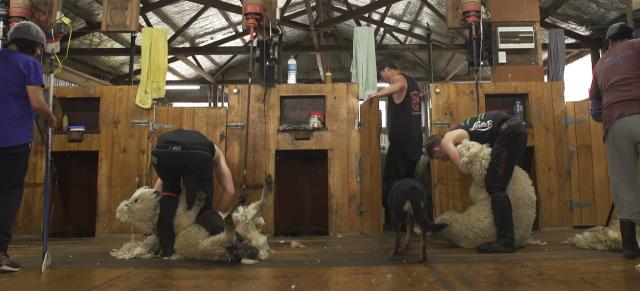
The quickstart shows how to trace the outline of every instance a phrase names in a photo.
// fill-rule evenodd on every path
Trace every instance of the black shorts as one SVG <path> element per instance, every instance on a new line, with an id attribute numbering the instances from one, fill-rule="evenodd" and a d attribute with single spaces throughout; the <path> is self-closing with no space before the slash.
<path id="1" fill-rule="evenodd" d="M 215 153 L 215 149 L 212 142 L 207 139 L 199 141 L 203 136 L 197 132 L 180 130 L 178 132 L 174 131 L 160 137 L 158 142 L 152 152 L 152 163 L 159 177 L 163 182 L 163 187 L 162 191 L 179 195 L 183 184 L 186 189 L 188 207 L 191 208 L 196 195 L 198 191 L 202 191 L 205 195 L 205 207 L 208 208 L 212 207 L 213 188 L 213 158 Z"/>

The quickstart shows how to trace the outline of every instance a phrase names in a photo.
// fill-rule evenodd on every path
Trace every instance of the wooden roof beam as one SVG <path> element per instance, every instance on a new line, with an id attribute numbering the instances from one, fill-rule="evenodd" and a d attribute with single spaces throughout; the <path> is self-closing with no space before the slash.
<path id="1" fill-rule="evenodd" d="M 540 12 L 540 21 L 544 21 L 545 20 L 568 2 L 570 0 L 555 0 L 554 2 L 547 7 L 546 8 L 542 8 Z"/>
<path id="2" fill-rule="evenodd" d="M 362 17 L 363 15 L 381 8 L 402 1 L 400 0 L 378 0 L 364 6 L 355 9 L 350 11 L 346 11 L 339 16 L 328 20 L 321 23 L 317 25 L 317 29 L 323 29 L 339 23 L 359 17 Z M 334 11 L 338 11 L 334 7 Z"/>

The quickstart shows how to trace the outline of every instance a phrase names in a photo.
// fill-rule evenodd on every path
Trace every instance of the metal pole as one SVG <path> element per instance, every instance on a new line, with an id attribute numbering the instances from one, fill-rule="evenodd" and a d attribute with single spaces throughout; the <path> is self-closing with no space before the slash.
<path id="1" fill-rule="evenodd" d="M 434 81 L 433 63 L 432 56 L 432 47 L 433 43 L 432 38 L 432 31 L 428 22 L 427 23 L 427 40 L 428 48 L 427 53 L 428 59 L 429 73 L 428 71 L 429 77 L 429 83 L 433 83 Z"/>
<path id="2" fill-rule="evenodd" d="M 42 262 L 41 271 L 45 272 L 51 263 L 51 258 L 48 249 L 48 242 L 49 226 L 51 211 L 50 207 L 51 199 L 52 154 L 51 153 L 53 128 L 54 124 L 49 124 L 47 129 L 46 152 L 45 170 L 44 193 L 44 203 L 43 226 L 43 243 Z M 49 67 L 49 78 L 48 105 L 50 110 L 53 111 L 53 101 L 55 77 L 54 73 L 55 55 L 51 53 Z"/>
<path id="3" fill-rule="evenodd" d="M 251 91 L 253 75 L 253 68 L 254 48 L 255 40 L 254 31 L 251 27 L 250 34 L 250 46 L 249 63 L 247 95 L 247 104 L 246 113 L 245 132 L 244 152 L 243 171 L 243 179 L 242 188 L 245 195 L 246 193 L 247 187 L 246 183 L 247 179 L 248 157 L 248 149 L 249 145 L 248 143 L 249 135 L 250 115 L 251 95 Z"/>
<path id="4" fill-rule="evenodd" d="M 477 41 L 476 24 L 475 22 L 471 22 L 470 28 L 471 30 L 470 34 L 471 36 L 472 46 L 473 56 L 472 54 L 473 60 L 473 64 L 472 68 L 474 72 L 475 81 L 475 85 L 477 109 L 477 112 L 479 115 L 480 111 L 480 101 L 478 72 L 477 68 L 478 66 L 476 62 L 479 62 L 478 54 L 476 45 Z"/>
<path id="5" fill-rule="evenodd" d="M 134 65 L 135 51 L 136 45 L 135 45 L 137 33 L 131 33 L 130 44 L 129 68 L 129 80 L 131 85 L 135 84 L 134 83 L 133 77 Z"/>

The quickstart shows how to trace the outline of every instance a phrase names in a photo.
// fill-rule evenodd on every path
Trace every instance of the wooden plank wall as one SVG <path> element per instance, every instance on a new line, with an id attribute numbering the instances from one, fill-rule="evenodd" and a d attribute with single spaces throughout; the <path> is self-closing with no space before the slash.
<path id="1" fill-rule="evenodd" d="M 486 83 L 480 85 L 480 112 L 485 110 L 484 95 L 489 94 L 527 94 L 529 99 L 528 113 L 531 118 L 532 131 L 530 135 L 533 139 L 536 173 L 536 188 L 539 206 L 539 222 L 541 227 L 572 226 L 572 215 L 569 205 L 571 198 L 568 170 L 568 144 L 563 121 L 565 114 L 565 108 L 563 98 L 563 84 L 559 82 L 544 83 L 540 82 L 517 82 L 515 83 Z M 476 104 L 473 84 L 433 84 L 431 88 L 433 97 L 432 122 L 434 126 L 434 133 L 444 133 L 448 130 L 452 129 L 467 116 L 475 114 Z M 448 210 L 463 210 L 469 205 L 468 190 L 468 180 L 460 175 L 454 165 L 437 161 L 434 164 L 434 204 L 436 216 Z M 448 128 L 436 127 L 437 121 L 451 121 Z M 439 94 L 434 92 L 436 87 L 440 90 Z"/>
<path id="2" fill-rule="evenodd" d="M 379 106 L 379 102 L 364 102 L 361 106 L 361 119 L 362 125 L 361 129 L 360 152 L 361 156 L 360 167 L 360 182 L 361 186 L 360 193 L 361 197 L 362 215 L 362 232 L 366 233 L 375 237 L 381 236 L 384 216 L 382 200 L 382 170 L 380 161 L 381 157 L 380 143 L 381 125 Z"/>
<path id="3" fill-rule="evenodd" d="M 262 189 L 265 173 L 274 174 L 275 149 L 328 149 L 330 164 L 329 210 L 330 232 L 356 233 L 361 231 L 361 221 L 357 211 L 357 205 L 360 200 L 360 185 L 356 180 L 356 158 L 359 151 L 359 134 L 355 125 L 358 114 L 357 85 L 349 84 L 331 84 L 327 85 L 313 85 L 279 86 L 266 92 L 259 86 L 252 86 L 249 134 L 248 182 L 249 201 L 257 199 Z M 135 119 L 148 120 L 152 117 L 151 111 L 141 109 L 132 104 L 138 87 L 115 86 L 111 87 L 82 87 L 56 88 L 56 95 L 60 98 L 87 97 L 100 97 L 100 134 L 87 134 L 82 143 L 67 143 L 65 134 L 54 136 L 54 150 L 59 151 L 99 151 L 96 235 L 112 233 L 130 233 L 132 228 L 117 221 L 114 212 L 119 203 L 131 195 L 138 185 L 154 183 L 155 177 L 147 178 L 152 143 L 167 129 L 158 130 L 150 136 L 148 126 L 129 126 L 130 121 Z M 244 129 L 227 129 L 227 123 L 246 123 L 246 99 L 248 94 L 246 85 L 228 86 L 230 110 L 215 108 L 156 108 L 156 123 L 202 131 L 223 150 L 233 174 L 236 187 L 241 190 L 244 153 Z M 316 132 L 310 141 L 296 141 L 287 133 L 278 133 L 280 95 L 324 95 L 327 99 L 327 131 Z M 16 224 L 16 233 L 33 234 L 41 232 L 42 198 L 44 157 L 41 145 L 36 141 L 33 148 L 23 203 Z M 264 231 L 273 232 L 273 207 L 271 203 L 265 217 L 267 224 Z M 222 193 L 217 185 L 215 193 Z M 222 195 L 216 195 L 216 203 Z"/>
<path id="4" fill-rule="evenodd" d="M 360 199 L 359 186 L 356 180 L 355 164 L 356 154 L 359 150 L 359 134 L 356 130 L 355 123 L 358 111 L 357 88 L 354 84 L 315 84 L 303 85 L 278 85 L 275 90 L 270 91 L 267 103 L 267 123 L 267 172 L 275 173 L 275 150 L 315 149 L 328 149 L 329 169 L 329 233 L 353 233 L 361 231 L 361 222 L 357 212 L 357 204 Z M 326 122 L 327 130 L 314 132 L 310 140 L 295 140 L 292 134 L 278 131 L 280 116 L 280 96 L 288 96 L 293 96 L 326 96 Z M 273 221 L 273 207 L 270 207 L 265 217 L 266 221 Z M 273 233 L 273 225 L 266 225 L 266 230 Z M 282 183 L 277 177 L 275 177 L 276 183 Z"/>
<path id="5" fill-rule="evenodd" d="M 226 128 L 226 109 L 222 108 L 186 108 L 164 107 L 157 107 L 156 112 L 156 123 L 171 126 L 171 128 L 157 130 L 152 134 L 149 146 L 149 151 L 161 134 L 177 129 L 195 130 L 200 132 L 207 137 L 224 153 L 226 148 L 225 144 Z M 218 205 L 222 192 L 218 179 L 214 179 L 214 205 Z M 155 170 L 151 169 L 152 174 L 152 179 L 146 184 L 152 186 L 157 178 Z M 146 161 L 146 165 L 149 165 L 150 161 Z"/>
<path id="6" fill-rule="evenodd" d="M 444 135 L 448 131 L 453 129 L 463 120 L 469 116 L 474 115 L 478 112 L 477 103 L 474 84 L 439 83 L 431 85 L 432 110 L 431 115 L 433 128 L 431 133 Z M 468 194 L 468 190 L 470 186 L 470 180 L 466 178 L 458 171 L 456 166 L 449 162 L 437 160 L 432 162 L 433 168 L 433 190 L 434 218 L 449 210 L 463 211 L 471 202 Z"/>
<path id="7" fill-rule="evenodd" d="M 589 100 L 567 103 L 567 116 L 571 122 L 567 129 L 572 164 L 571 165 L 571 198 L 577 208 L 573 208 L 573 225 L 581 226 L 605 225 L 612 201 L 612 192 L 608 175 L 608 166 L 605 146 L 603 140 L 603 129 L 602 124 L 592 120 L 589 114 Z"/>

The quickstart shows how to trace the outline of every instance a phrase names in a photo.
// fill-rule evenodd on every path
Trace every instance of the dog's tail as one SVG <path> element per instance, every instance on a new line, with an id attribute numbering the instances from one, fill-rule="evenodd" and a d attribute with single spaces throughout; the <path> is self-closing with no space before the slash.
<path id="1" fill-rule="evenodd" d="M 430 232 L 438 232 L 447 227 L 449 225 L 445 223 L 435 223 L 428 217 L 427 213 L 426 208 L 421 200 L 411 199 L 408 201 L 411 205 L 410 209 L 415 220 L 426 230 Z"/>

